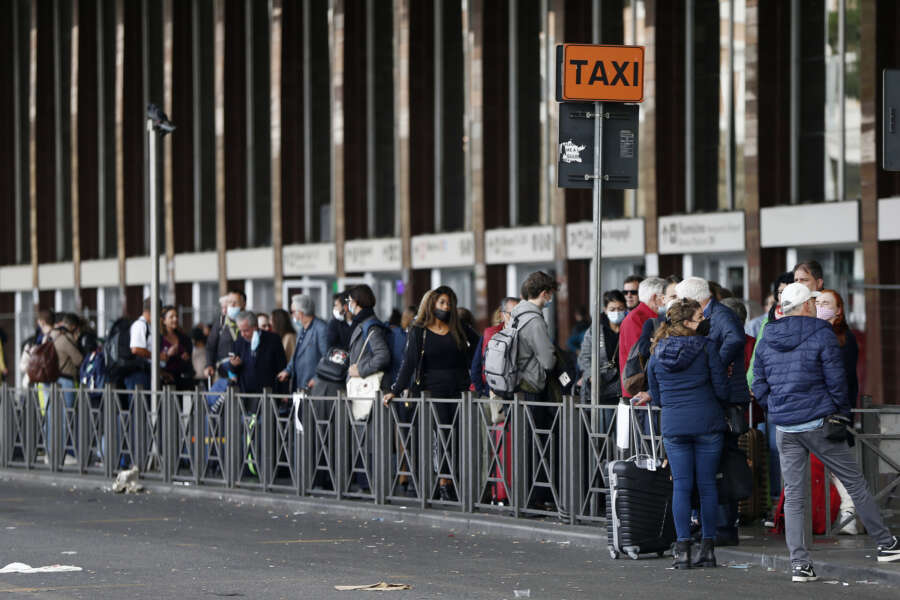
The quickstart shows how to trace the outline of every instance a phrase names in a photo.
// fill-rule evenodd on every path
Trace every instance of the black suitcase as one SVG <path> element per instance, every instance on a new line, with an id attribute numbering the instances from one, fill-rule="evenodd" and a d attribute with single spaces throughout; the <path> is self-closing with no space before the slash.
<path id="1" fill-rule="evenodd" d="M 610 556 L 614 559 L 624 554 L 635 560 L 640 554 L 655 553 L 661 556 L 670 549 L 676 537 L 671 506 L 672 498 L 672 484 L 669 466 L 660 466 L 654 471 L 645 468 L 647 460 L 641 465 L 632 459 L 609 462 L 604 471 L 609 491 L 606 506 L 608 545 Z"/>

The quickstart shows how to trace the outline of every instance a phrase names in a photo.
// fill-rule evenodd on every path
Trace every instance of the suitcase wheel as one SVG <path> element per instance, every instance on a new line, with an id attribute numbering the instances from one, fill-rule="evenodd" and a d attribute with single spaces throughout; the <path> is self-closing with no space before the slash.
<path id="1" fill-rule="evenodd" d="M 609 554 L 611 559 L 615 560 L 619 558 L 620 554 L 614 547 L 610 546 L 608 548 Z"/>
<path id="2" fill-rule="evenodd" d="M 663 558 L 665 555 L 665 551 L 659 551 L 658 550 L 657 555 L 659 558 Z"/>
<path id="3" fill-rule="evenodd" d="M 637 560 L 639 557 L 639 553 L 634 550 L 628 550 L 627 553 L 628 557 L 632 559 L 633 560 Z"/>

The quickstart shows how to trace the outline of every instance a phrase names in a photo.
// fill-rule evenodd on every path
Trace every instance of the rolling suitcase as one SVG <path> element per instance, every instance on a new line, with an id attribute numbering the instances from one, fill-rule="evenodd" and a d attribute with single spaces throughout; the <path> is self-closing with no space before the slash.
<path id="1" fill-rule="evenodd" d="M 739 448 L 745 452 L 753 476 L 753 492 L 750 497 L 739 502 L 739 512 L 742 522 L 750 522 L 765 515 L 768 511 L 770 500 L 768 466 L 768 446 L 765 436 L 761 430 L 751 429 L 737 439 Z"/>
<path id="2" fill-rule="evenodd" d="M 670 549 L 676 538 L 671 506 L 672 498 L 672 484 L 669 466 L 657 458 L 654 444 L 651 443 L 651 456 L 639 451 L 643 443 L 635 430 L 633 407 L 630 412 L 631 428 L 636 453 L 627 459 L 612 461 L 606 465 L 605 473 L 608 490 L 606 510 L 608 545 L 610 556 L 615 559 L 624 554 L 635 560 L 640 554 L 655 553 L 660 556 Z M 653 419 L 649 418 L 651 438 L 653 435 Z"/>

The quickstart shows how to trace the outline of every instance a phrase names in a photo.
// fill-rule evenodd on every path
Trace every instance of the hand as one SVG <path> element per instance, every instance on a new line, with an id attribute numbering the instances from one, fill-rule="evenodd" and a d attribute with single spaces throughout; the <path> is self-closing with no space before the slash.
<path id="1" fill-rule="evenodd" d="M 733 365 L 729 365 L 727 369 L 727 376 L 730 377 L 733 375 Z"/>
<path id="2" fill-rule="evenodd" d="M 204 371 L 205 376 L 208 377 L 213 377 L 215 373 L 215 371 L 214 367 L 210 366 L 208 366 Z"/>
<path id="3" fill-rule="evenodd" d="M 358 377 L 360 376 L 357 364 L 354 364 L 349 366 L 348 372 L 351 377 Z"/>
<path id="4" fill-rule="evenodd" d="M 576 385 L 577 386 L 579 387 L 583 385 L 584 381 L 584 378 L 582 377 L 577 380 Z"/>
<path id="5" fill-rule="evenodd" d="M 315 384 L 315 379 L 313 378 L 311 378 L 307 384 L 307 388 L 313 388 Z"/>
<path id="6" fill-rule="evenodd" d="M 383 404 L 384 406 L 388 406 L 389 402 L 396 396 L 392 393 L 388 393 L 383 395 Z"/>
<path id="7" fill-rule="evenodd" d="M 634 405 L 641 406 L 645 405 L 653 400 L 649 393 L 642 391 L 633 397 L 632 402 Z"/>
<path id="8" fill-rule="evenodd" d="M 185 361 L 187 361 L 191 360 L 191 359 L 190 355 L 186 352 L 185 352 L 181 355 L 181 359 Z"/>
<path id="9" fill-rule="evenodd" d="M 241 358 L 238 356 L 232 356 L 229 361 L 231 365 L 236 367 L 241 365 L 242 363 Z"/>
<path id="10" fill-rule="evenodd" d="M 169 357 L 175 356 L 177 353 L 178 347 L 176 346 L 170 346 L 166 353 Z"/>
<path id="11" fill-rule="evenodd" d="M 287 380 L 289 377 L 289 373 L 285 370 L 286 371 L 282 371 L 277 374 L 277 379 L 279 382 L 283 382 Z"/>

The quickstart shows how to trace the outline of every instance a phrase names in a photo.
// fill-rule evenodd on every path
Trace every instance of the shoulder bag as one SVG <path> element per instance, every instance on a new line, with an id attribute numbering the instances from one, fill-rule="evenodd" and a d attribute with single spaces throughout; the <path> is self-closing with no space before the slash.
<path id="1" fill-rule="evenodd" d="M 379 371 L 366 377 L 350 377 L 347 383 L 347 395 L 351 400 L 351 410 L 352 418 L 356 421 L 365 421 L 371 412 L 374 401 L 380 388 L 384 372 Z M 367 335 L 358 357 L 362 357 L 374 331 L 370 330 Z"/>

